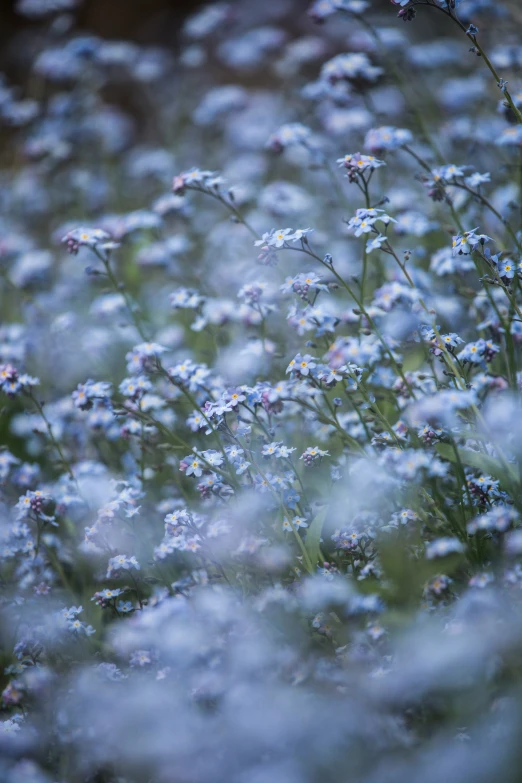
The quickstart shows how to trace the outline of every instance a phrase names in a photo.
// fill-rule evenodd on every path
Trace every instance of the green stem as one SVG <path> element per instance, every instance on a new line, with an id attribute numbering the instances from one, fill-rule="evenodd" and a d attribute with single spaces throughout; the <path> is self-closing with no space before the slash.
<path id="1" fill-rule="evenodd" d="M 65 457 L 61 447 L 59 443 L 56 439 L 52 431 L 52 426 L 47 417 L 44 411 L 43 406 L 37 399 L 32 392 L 28 392 L 28 395 L 37 409 L 46 426 L 49 438 L 57 452 L 64 467 L 72 480 L 76 483 L 76 480 L 71 467 L 68 461 Z"/>
<path id="2" fill-rule="evenodd" d="M 468 29 L 448 7 L 446 9 L 427 0 L 412 2 L 411 7 L 422 5 L 440 11 L 451 19 L 464 33 L 482 58 L 487 67 L 495 79 L 498 86 L 501 82 L 501 78 L 486 54 L 484 50 L 477 40 L 476 36 L 469 32 Z M 514 114 L 518 124 L 522 124 L 522 113 L 515 105 L 511 96 L 507 88 L 503 88 L 503 93 L 507 102 Z"/>

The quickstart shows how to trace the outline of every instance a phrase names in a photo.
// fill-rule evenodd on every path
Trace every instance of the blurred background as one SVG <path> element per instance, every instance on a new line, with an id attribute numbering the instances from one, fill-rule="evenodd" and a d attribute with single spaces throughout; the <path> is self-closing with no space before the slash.
<path id="1" fill-rule="evenodd" d="M 190 14 L 202 6 L 215 4 L 219 0 L 157 0 L 84 0 L 75 13 L 78 28 L 90 31 L 104 38 L 122 38 L 134 40 L 140 43 L 155 43 L 167 45 L 175 41 L 182 22 Z M 12 52 L 13 41 L 17 33 L 23 32 L 36 34 L 43 23 L 40 19 L 32 21 L 16 11 L 17 0 L 0 0 L 0 59 L 5 62 L 6 53 Z M 505 0 L 502 5 L 509 8 L 514 17 L 522 22 L 522 3 L 518 0 Z M 389 9 L 390 0 L 372 0 L 372 9 Z M 264 5 L 271 4 L 275 7 L 284 4 L 284 0 L 267 0 Z M 430 26 L 437 28 L 441 20 L 432 16 Z M 305 10 L 310 6 L 312 0 L 299 0 Z M 234 0 L 239 6 L 242 0 Z"/>
<path id="2" fill-rule="evenodd" d="M 128 40 L 147 45 L 160 45 L 175 48 L 183 21 L 192 13 L 203 6 L 215 4 L 218 0 L 140 0 L 83 0 L 74 11 L 75 29 L 80 32 L 90 32 L 102 38 Z M 16 11 L 17 0 L 0 0 L 0 69 L 5 71 L 12 77 L 17 70 L 23 71 L 23 63 L 26 47 L 30 48 L 48 26 L 48 19 L 32 17 L 32 19 Z M 427 32 L 426 27 L 430 28 L 431 36 L 440 33 L 445 21 L 432 13 L 423 23 L 423 36 Z M 505 0 L 502 6 L 510 8 L 514 17 L 522 23 L 522 3 L 518 0 Z M 389 21 L 393 13 L 393 8 L 390 15 L 390 0 L 372 0 L 372 9 L 386 12 Z M 263 4 L 264 10 L 272 4 L 275 15 L 280 16 L 284 6 L 289 5 L 285 0 L 267 0 Z M 305 12 L 311 4 L 311 0 L 299 0 L 292 8 L 301 7 Z M 234 0 L 238 8 L 243 0 Z M 410 29 L 408 32 L 416 37 L 416 32 Z M 453 36 L 453 31 L 446 32 Z"/>
<path id="3" fill-rule="evenodd" d="M 176 41 L 181 24 L 186 17 L 202 6 L 215 4 L 219 0 L 157 0 L 84 0 L 75 13 L 78 28 L 90 31 L 104 38 L 123 38 L 149 44 L 154 43 L 167 45 Z M 16 11 L 17 0 L 0 0 L 0 56 L 4 61 L 6 52 L 12 54 L 13 40 L 17 33 L 35 34 L 44 23 L 40 20 L 31 21 Z M 372 0 L 372 8 L 389 9 L 390 0 Z M 518 0 L 511 0 L 503 4 L 518 9 L 520 17 L 522 13 Z M 275 8 L 285 5 L 284 0 L 267 0 L 263 5 L 272 4 Z M 311 5 L 311 0 L 299 0 L 305 11 Z M 439 19 L 433 19 L 430 24 L 437 25 Z M 235 0 L 236 4 L 240 5 L 242 0 Z"/>
<path id="4" fill-rule="evenodd" d="M 85 0 L 75 12 L 77 28 L 89 31 L 103 38 L 121 38 L 134 40 L 140 43 L 155 43 L 167 45 L 175 41 L 182 21 L 191 13 L 206 3 L 201 0 Z M 46 20 L 36 19 L 29 19 L 16 11 L 17 0 L 0 0 L 0 68 L 13 68 L 13 60 L 20 62 L 15 50 L 20 45 L 20 33 L 28 43 L 33 37 L 38 35 L 46 24 Z"/>
<path id="5" fill-rule="evenodd" d="M 78 20 L 81 25 L 95 30 L 100 36 L 123 35 L 142 37 L 152 34 L 161 35 L 161 24 L 183 18 L 203 4 L 200 0 L 84 0 L 77 11 Z M 16 11 L 16 0 L 2 0 L 0 7 L 0 17 L 1 23 L 0 34 L 4 40 L 15 30 L 31 23 Z"/>

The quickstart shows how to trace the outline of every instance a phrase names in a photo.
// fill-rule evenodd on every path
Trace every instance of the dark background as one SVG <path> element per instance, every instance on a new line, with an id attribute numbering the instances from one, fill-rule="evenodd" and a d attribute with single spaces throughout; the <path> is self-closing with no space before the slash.
<path id="1" fill-rule="evenodd" d="M 74 13 L 77 23 L 75 27 L 106 38 L 133 40 L 139 43 L 171 44 L 176 38 L 181 24 L 186 16 L 209 2 L 205 0 L 85 0 Z M 19 34 L 25 31 L 34 33 L 48 25 L 48 21 L 32 21 L 15 12 L 15 0 L 0 0 L 0 66 L 4 64 L 5 57 L 9 53 L 15 37 L 19 40 Z"/>
<path id="2" fill-rule="evenodd" d="M 176 37 L 180 26 L 186 16 L 202 6 L 211 4 L 212 0 L 85 0 L 75 13 L 78 27 L 105 38 L 112 38 L 134 40 L 139 43 L 162 43 L 171 44 Z M 14 12 L 15 0 L 0 0 L 0 63 L 2 53 L 9 45 L 16 33 L 47 24 L 45 21 L 33 22 Z M 514 19 L 522 24 L 522 0 L 503 0 L 502 5 L 509 9 Z M 372 0 L 372 8 L 390 11 L 390 0 Z M 304 12 L 311 4 L 311 0 L 301 0 Z M 259 2 L 277 3 L 279 0 L 259 0 Z M 242 0 L 234 0 L 239 4 Z"/>
<path id="3" fill-rule="evenodd" d="M 140 44 L 162 45 L 175 50 L 181 26 L 188 15 L 217 0 L 85 0 L 74 12 L 74 31 L 93 34 L 102 38 L 134 41 Z M 0 0 L 0 73 L 4 72 L 13 83 L 22 83 L 26 74 L 27 57 L 23 63 L 22 52 L 30 52 L 40 33 L 44 36 L 49 26 L 49 19 L 33 21 L 15 12 L 16 0 Z M 441 14 L 419 14 L 419 21 L 408 25 L 408 32 L 412 39 L 430 38 L 438 34 L 458 37 L 458 31 L 447 25 Z M 502 0 L 502 6 L 509 10 L 513 23 L 508 32 L 518 37 L 522 29 L 522 0 Z M 371 0 L 372 9 L 381 13 L 384 24 L 402 24 L 395 19 L 397 10 L 389 0 Z M 313 0 L 299 0 L 304 16 Z M 277 4 L 280 0 L 258 0 L 259 3 Z M 241 4 L 242 0 L 233 0 L 232 6 Z M 487 24 L 481 32 L 487 31 Z"/>

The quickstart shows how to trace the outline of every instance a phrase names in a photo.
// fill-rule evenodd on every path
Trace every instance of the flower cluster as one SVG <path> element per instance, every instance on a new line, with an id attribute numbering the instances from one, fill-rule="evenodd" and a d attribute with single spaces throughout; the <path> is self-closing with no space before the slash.
<path id="1" fill-rule="evenodd" d="M 10 77 L 0 75 L 0 638 L 0 779 L 9 783 L 131 783 L 355 780 L 508 780 L 517 776 L 522 641 L 522 239 L 520 153 L 522 142 L 522 48 L 516 41 L 517 6 L 507 0 L 394 0 L 381 8 L 367 0 L 314 0 L 306 10 L 298 0 L 210 2 L 180 25 L 181 9 L 155 18 L 133 41 L 87 33 L 88 13 L 77 0 L 18 0 L 14 13 L 29 20 L 26 32 L 1 53 Z M 177 40 L 139 44 L 164 26 Z"/>

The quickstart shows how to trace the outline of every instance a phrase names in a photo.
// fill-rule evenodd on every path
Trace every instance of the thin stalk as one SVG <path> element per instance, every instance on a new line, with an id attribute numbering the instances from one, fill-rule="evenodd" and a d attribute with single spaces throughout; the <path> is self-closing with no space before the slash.
<path id="1" fill-rule="evenodd" d="M 417 0 L 409 7 L 424 6 L 438 10 L 451 19 L 461 30 L 471 42 L 479 55 L 481 56 L 485 64 L 495 79 L 497 86 L 504 83 L 482 47 L 477 40 L 477 38 L 458 18 L 449 7 L 445 8 L 434 4 L 428 0 Z M 518 124 L 522 124 L 522 112 L 516 107 L 508 89 L 504 86 L 502 91 L 515 117 Z"/>
<path id="2" fill-rule="evenodd" d="M 49 438 L 58 454 L 61 462 L 71 479 L 76 483 L 76 479 L 69 463 L 65 457 L 62 448 L 52 432 L 52 427 L 44 411 L 43 405 L 39 402 L 32 392 L 28 392 L 29 397 L 37 409 L 46 426 L 47 431 Z"/>

